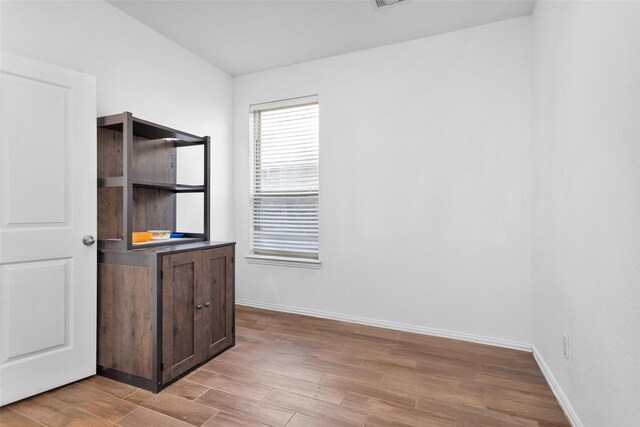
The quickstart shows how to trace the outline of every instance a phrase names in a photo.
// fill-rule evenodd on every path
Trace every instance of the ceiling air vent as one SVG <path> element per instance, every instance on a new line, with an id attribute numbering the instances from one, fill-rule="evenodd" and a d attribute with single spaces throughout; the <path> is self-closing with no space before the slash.
<path id="1" fill-rule="evenodd" d="M 375 0 L 377 6 L 380 7 L 391 5 L 398 3 L 405 0 Z"/>

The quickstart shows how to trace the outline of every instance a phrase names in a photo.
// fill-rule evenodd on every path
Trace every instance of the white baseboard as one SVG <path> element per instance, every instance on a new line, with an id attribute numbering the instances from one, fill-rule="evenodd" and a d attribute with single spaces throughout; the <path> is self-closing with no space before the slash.
<path id="1" fill-rule="evenodd" d="M 433 328 L 379 320 L 361 317 L 307 309 L 240 299 L 236 299 L 236 304 L 276 311 L 349 322 L 359 324 L 434 336 L 442 337 L 477 343 L 512 349 L 530 352 L 532 351 L 531 345 L 518 342 L 489 337 L 478 335 Z"/>
<path id="2" fill-rule="evenodd" d="M 534 346 L 532 346 L 533 355 L 543 374 L 548 384 L 568 419 L 573 427 L 583 427 L 583 424 L 579 418 L 577 413 L 573 407 L 551 371 L 540 354 Z"/>

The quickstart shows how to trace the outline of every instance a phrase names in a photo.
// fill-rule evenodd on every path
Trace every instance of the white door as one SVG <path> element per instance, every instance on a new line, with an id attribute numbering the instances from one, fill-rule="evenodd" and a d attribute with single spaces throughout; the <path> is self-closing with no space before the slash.
<path id="1" fill-rule="evenodd" d="M 94 374 L 96 362 L 96 246 L 83 244 L 83 235 L 96 236 L 96 116 L 95 77 L 53 66 L 2 52 L 0 59 L 0 371 L 0 406 Z"/>

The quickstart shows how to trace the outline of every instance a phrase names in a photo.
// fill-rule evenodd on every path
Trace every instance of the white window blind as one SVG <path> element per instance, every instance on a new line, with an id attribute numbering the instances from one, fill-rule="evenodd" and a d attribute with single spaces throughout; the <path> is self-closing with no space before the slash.
<path id="1" fill-rule="evenodd" d="M 319 110 L 316 96 L 291 101 L 256 105 L 251 107 L 252 147 L 252 226 L 251 241 L 253 254 L 294 258 L 318 259 L 319 255 Z"/>

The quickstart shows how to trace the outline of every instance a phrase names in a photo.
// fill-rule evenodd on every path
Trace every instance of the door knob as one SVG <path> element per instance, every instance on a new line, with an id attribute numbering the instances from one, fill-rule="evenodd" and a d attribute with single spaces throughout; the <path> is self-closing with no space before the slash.
<path id="1" fill-rule="evenodd" d="M 202 307 L 201 303 L 200 305 L 199 303 L 196 307 L 197 309 L 201 309 Z"/>
<path id="2" fill-rule="evenodd" d="M 90 235 L 87 235 L 82 238 L 82 243 L 87 246 L 90 246 L 94 244 L 95 243 L 95 239 L 94 237 Z"/>
<path id="3" fill-rule="evenodd" d="M 208 303 L 207 301 L 204 305 L 206 306 L 204 307 L 209 307 L 210 305 L 209 301 Z"/>

